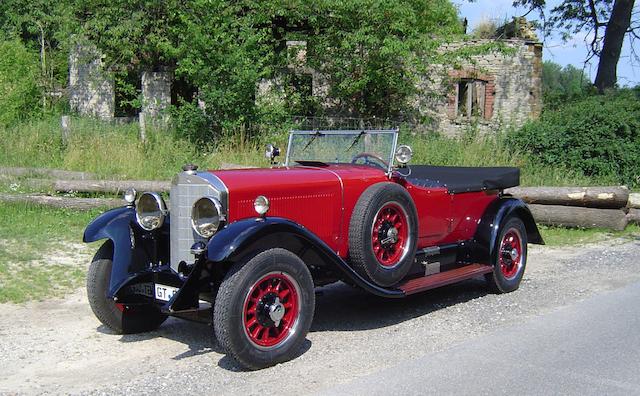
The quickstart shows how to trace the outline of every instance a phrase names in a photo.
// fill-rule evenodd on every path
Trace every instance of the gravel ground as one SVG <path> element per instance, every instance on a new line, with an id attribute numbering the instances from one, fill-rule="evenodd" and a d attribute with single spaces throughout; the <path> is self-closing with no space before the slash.
<path id="1" fill-rule="evenodd" d="M 615 289 L 640 280 L 640 241 L 626 239 L 566 248 L 530 247 L 528 267 L 520 290 L 506 295 L 487 294 L 483 280 L 472 280 L 399 300 L 388 300 L 369 295 L 343 284 L 335 284 L 319 290 L 314 322 L 300 357 L 290 362 L 257 372 L 244 372 L 219 350 L 209 326 L 170 318 L 159 330 L 143 335 L 118 336 L 111 333 L 94 318 L 82 289 L 64 299 L 18 305 L 0 304 L 0 362 L 0 393 L 17 394 L 67 393 L 76 394 L 194 394 L 198 393 L 259 394 L 276 391 L 282 394 L 314 393 L 399 363 L 447 348 L 504 326 L 525 321 L 596 294 Z"/>

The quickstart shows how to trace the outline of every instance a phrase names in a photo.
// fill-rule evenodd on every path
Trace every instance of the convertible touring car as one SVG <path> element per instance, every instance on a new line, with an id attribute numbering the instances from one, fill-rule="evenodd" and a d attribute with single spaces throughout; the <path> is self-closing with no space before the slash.
<path id="1" fill-rule="evenodd" d="M 105 240 L 90 265 L 87 283 L 89 303 L 98 320 L 120 334 L 152 331 L 169 316 L 210 323 L 223 349 L 247 369 L 260 369 L 295 358 L 308 333 L 314 313 L 316 287 L 341 280 L 381 297 L 398 298 L 482 275 L 491 289 L 500 294 L 518 289 L 525 270 L 528 243 L 544 243 L 530 212 L 523 202 L 504 194 L 502 190 L 519 184 L 519 169 L 503 167 L 476 168 L 411 165 L 412 148 L 398 144 L 398 130 L 363 130 L 359 131 L 291 131 L 283 165 L 275 163 L 281 150 L 269 144 L 265 155 L 272 160 L 270 168 L 231 170 L 201 171 L 194 165 L 185 165 L 172 182 L 169 206 L 158 193 L 126 191 L 127 205 L 101 214 L 85 228 L 84 242 Z"/>

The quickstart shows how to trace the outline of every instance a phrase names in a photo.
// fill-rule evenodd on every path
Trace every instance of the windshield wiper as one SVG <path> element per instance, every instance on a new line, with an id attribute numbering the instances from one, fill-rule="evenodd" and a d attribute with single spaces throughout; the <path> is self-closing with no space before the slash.
<path id="1" fill-rule="evenodd" d="M 362 130 L 355 138 L 352 143 L 347 149 L 345 152 L 349 152 L 359 141 L 361 137 L 367 133 L 366 131 Z"/>
<path id="2" fill-rule="evenodd" d="M 302 152 L 304 152 L 314 141 L 316 139 L 321 136 L 324 136 L 324 134 L 318 131 L 315 132 L 315 133 L 310 136 L 312 136 L 308 143 L 303 147 Z"/>

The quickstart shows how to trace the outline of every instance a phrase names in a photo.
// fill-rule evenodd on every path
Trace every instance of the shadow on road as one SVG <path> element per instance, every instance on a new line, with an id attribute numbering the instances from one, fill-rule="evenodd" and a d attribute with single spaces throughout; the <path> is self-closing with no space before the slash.
<path id="1" fill-rule="evenodd" d="M 478 279 L 472 279 L 460 283 L 421 293 L 401 299 L 388 299 L 372 295 L 362 290 L 340 283 L 317 289 L 315 315 L 310 332 L 337 331 L 356 331 L 374 329 L 390 326 L 486 295 L 487 291 L 485 281 Z M 121 342 L 130 343 L 162 337 L 185 344 L 190 349 L 172 358 L 178 360 L 212 352 L 225 355 L 224 351 L 213 335 L 213 329 L 210 325 L 182 320 L 170 317 L 158 330 L 148 333 L 124 335 L 120 338 Z M 236 372 L 242 370 L 230 356 L 223 356 L 218 363 L 221 368 Z M 306 340 L 299 353 L 301 355 L 311 348 L 311 341 Z M 102 333 L 114 334 L 107 326 L 101 325 L 96 330 Z"/>

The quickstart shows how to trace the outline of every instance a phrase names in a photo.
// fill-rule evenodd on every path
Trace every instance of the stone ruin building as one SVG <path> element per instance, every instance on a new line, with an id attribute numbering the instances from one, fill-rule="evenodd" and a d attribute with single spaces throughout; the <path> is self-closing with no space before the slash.
<path id="1" fill-rule="evenodd" d="M 421 120 L 430 120 L 424 129 L 438 131 L 447 136 L 459 136 L 471 126 L 482 134 L 494 132 L 506 127 L 519 127 L 529 120 L 539 117 L 542 109 L 541 79 L 542 75 L 542 46 L 530 25 L 518 19 L 497 30 L 497 38 L 454 42 L 443 45 L 440 50 L 444 52 L 453 51 L 468 46 L 480 45 L 498 41 L 508 50 L 490 52 L 472 56 L 455 66 L 435 65 L 429 75 L 424 77 L 418 87 L 420 93 L 413 102 L 414 118 Z M 70 57 L 69 96 L 72 109 L 83 115 L 93 116 L 105 120 L 113 120 L 116 114 L 117 103 L 113 80 L 102 68 L 102 60 L 95 48 L 88 46 L 77 46 Z M 140 88 L 143 98 L 141 111 L 147 119 L 167 119 L 166 109 L 171 105 L 172 95 L 173 72 L 160 68 L 143 72 L 140 79 Z M 304 77 L 309 87 L 308 92 L 319 100 L 326 114 L 330 116 L 335 102 L 329 95 L 330 90 L 329 79 L 306 65 L 306 43 L 302 41 L 287 41 L 287 47 L 291 57 L 287 72 Z M 277 78 L 256 82 L 256 101 L 283 100 L 282 78 Z"/>

